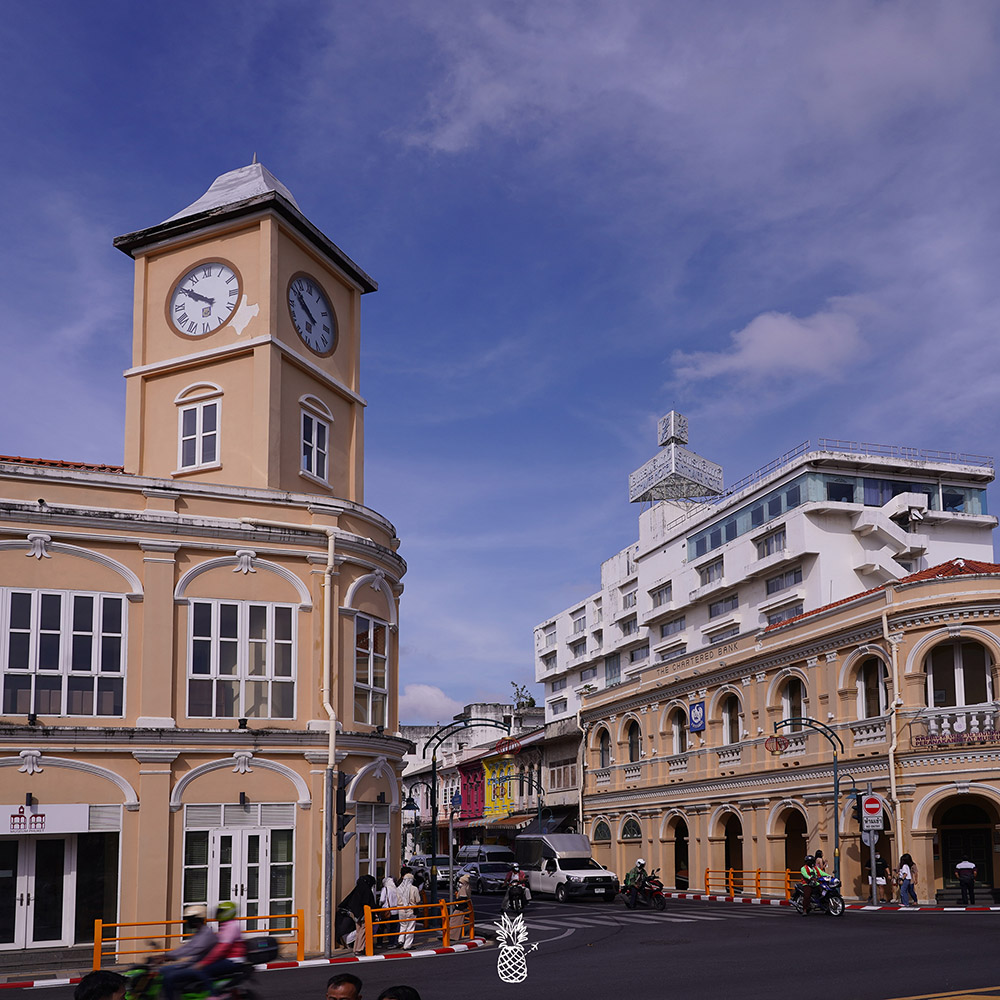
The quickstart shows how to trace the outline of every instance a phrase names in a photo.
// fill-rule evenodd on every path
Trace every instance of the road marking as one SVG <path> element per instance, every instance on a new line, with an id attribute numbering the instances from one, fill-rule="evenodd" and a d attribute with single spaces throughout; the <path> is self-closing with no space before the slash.
<path id="1" fill-rule="evenodd" d="M 902 998 L 892 998 L 892 1000 L 934 1000 L 934 998 L 951 998 L 951 1000 L 980 1000 L 984 995 L 1000 993 L 1000 986 L 992 986 L 973 989 L 971 990 L 967 989 L 954 992 L 926 994 Z"/>

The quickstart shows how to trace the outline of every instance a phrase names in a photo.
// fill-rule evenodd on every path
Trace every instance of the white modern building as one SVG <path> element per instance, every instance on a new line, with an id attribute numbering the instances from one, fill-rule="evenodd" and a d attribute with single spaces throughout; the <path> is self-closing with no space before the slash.
<path id="1" fill-rule="evenodd" d="M 660 442 L 664 450 L 630 478 L 631 498 L 646 502 L 639 516 L 638 540 L 601 564 L 601 589 L 538 625 L 535 630 L 536 681 L 543 683 L 547 722 L 575 715 L 585 694 L 620 682 L 646 666 L 705 650 L 707 659 L 718 655 L 726 642 L 954 558 L 992 561 L 995 518 L 986 512 L 986 486 L 995 478 L 992 458 L 826 439 L 806 442 L 712 498 L 665 500 L 657 497 L 694 495 L 692 482 L 703 482 L 707 493 L 721 487 L 721 469 L 677 445 L 686 441 L 686 421 L 674 412 L 661 421 Z"/>

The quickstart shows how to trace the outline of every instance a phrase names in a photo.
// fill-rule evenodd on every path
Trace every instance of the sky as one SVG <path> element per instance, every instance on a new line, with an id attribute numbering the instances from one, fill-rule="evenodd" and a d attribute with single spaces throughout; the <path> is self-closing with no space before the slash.
<path id="1" fill-rule="evenodd" d="M 292 191 L 304 214 L 380 283 L 363 301 L 362 393 L 366 398 L 366 503 L 395 523 L 408 567 L 400 614 L 401 721 L 446 721 L 467 702 L 510 699 L 512 682 L 533 685 L 533 626 L 599 589 L 601 562 L 637 538 L 637 507 L 628 505 L 627 476 L 656 452 L 656 418 L 675 408 L 690 418 L 690 448 L 722 464 L 731 483 L 808 438 L 828 437 L 995 455 L 1000 377 L 1000 6 L 993 1 L 729 0 L 278 2 L 51 0 L 5 6 L 0 115 L 4 221 L 0 243 L 0 356 L 7 375 L 0 398 L 0 454 L 119 463 L 123 460 L 124 370 L 130 365 L 132 261 L 112 247 L 113 237 L 158 223 L 198 198 L 218 175 L 250 162 L 254 153 Z"/>

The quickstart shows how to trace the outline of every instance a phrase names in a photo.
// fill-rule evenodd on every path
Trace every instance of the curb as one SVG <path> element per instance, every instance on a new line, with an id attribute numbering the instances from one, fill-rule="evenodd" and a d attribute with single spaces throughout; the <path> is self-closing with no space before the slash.
<path id="1" fill-rule="evenodd" d="M 353 955 L 331 958 L 308 959 L 301 961 L 277 961 L 254 966 L 256 972 L 262 972 L 298 968 L 302 968 L 383 961 L 391 959 L 426 958 L 463 952 L 489 945 L 485 938 L 477 937 L 467 943 L 446 947 L 409 951 L 386 952 L 370 956 L 364 955 Z M 21 989 L 41 987 L 51 987 L 77 984 L 83 976 L 78 975 L 71 978 L 51 978 L 14 982 L 0 983 L 0 989 Z"/>
<path id="2" fill-rule="evenodd" d="M 984 912 L 1000 912 L 1000 906 L 933 906 L 927 905 L 905 906 L 898 904 L 883 904 L 845 903 L 845 909 L 872 912 L 878 911 L 895 912 L 921 912 L 944 913 Z M 784 899 L 715 895 L 679 892 L 663 892 L 666 898 L 755 905 L 790 906 L 790 902 Z"/>

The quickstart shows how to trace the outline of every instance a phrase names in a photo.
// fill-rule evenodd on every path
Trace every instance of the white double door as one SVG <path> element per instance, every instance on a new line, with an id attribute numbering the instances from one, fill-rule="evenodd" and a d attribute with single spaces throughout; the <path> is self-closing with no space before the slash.
<path id="1" fill-rule="evenodd" d="M 76 866 L 76 835 L 59 836 L 23 836 L 0 839 L 0 949 L 17 949 L 35 947 L 56 947 L 72 943 L 74 931 L 73 921 L 75 904 Z"/>
<path id="2" fill-rule="evenodd" d="M 215 904 L 228 900 L 237 904 L 239 915 L 249 917 L 266 914 L 267 894 L 263 879 L 269 868 L 270 839 L 266 830 L 256 829 L 211 830 L 208 898 Z"/>

